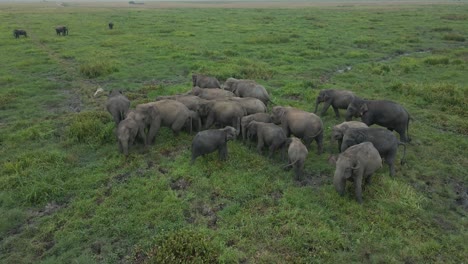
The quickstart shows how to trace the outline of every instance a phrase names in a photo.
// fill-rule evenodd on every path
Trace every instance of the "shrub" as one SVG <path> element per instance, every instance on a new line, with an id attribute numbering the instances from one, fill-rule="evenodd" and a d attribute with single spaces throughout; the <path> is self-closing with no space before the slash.
<path id="1" fill-rule="evenodd" d="M 116 63 L 110 61 L 100 60 L 94 60 L 96 61 L 87 62 L 80 66 L 80 73 L 89 78 L 95 78 L 119 71 L 116 65 Z"/>
<path id="2" fill-rule="evenodd" d="M 88 112 L 82 112 L 72 116 L 71 118 L 65 134 L 66 138 L 72 142 L 85 143 L 94 145 L 95 144 L 99 145 L 102 144 L 113 142 L 114 138 L 114 123 L 108 121 L 111 121 L 108 113 L 101 111 L 90 111 Z"/>
<path id="3" fill-rule="evenodd" d="M 453 33 L 449 34 L 448 34 L 443 37 L 444 40 L 452 41 L 456 41 L 463 42 L 465 41 L 465 37 L 459 34 Z"/>

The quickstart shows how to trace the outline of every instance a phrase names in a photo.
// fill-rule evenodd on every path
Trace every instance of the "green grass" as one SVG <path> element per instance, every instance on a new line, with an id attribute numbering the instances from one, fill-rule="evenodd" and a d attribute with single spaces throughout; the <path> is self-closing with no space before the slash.
<path id="1" fill-rule="evenodd" d="M 145 9 L 141 8 L 88 8 L 70 4 L 61 8 L 52 3 L 0 5 L 0 31 L 5 36 L 0 43 L 0 223 L 0 263 L 240 263 L 403 263 L 462 263 L 466 261 L 467 221 L 468 116 L 467 111 L 468 90 L 467 5 L 346 5 L 292 9 L 194 8 Z M 397 101 L 408 109 L 412 117 L 409 133 L 413 140 L 408 146 L 406 166 L 397 165 L 397 176 L 390 179 L 386 165 L 374 175 L 373 182 L 363 193 L 364 205 L 357 204 L 350 183 L 343 198 L 335 192 L 332 183 L 334 168 L 327 163 L 328 153 L 318 157 L 313 143 L 305 168 L 306 180 L 294 181 L 293 172 L 281 170 L 285 163 L 278 155 L 270 160 L 238 141 L 229 142 L 229 160 L 219 161 L 216 153 L 197 159 L 193 166 L 189 166 L 191 135 L 182 132 L 176 139 L 169 129 L 163 128 L 150 149 L 135 145 L 127 159 L 118 152 L 112 119 L 105 109 L 105 97 L 92 97 L 97 88 L 125 90 L 133 105 L 152 101 L 156 96 L 186 92 L 191 89 L 191 73 L 203 73 L 224 80 L 230 77 L 254 79 L 266 87 L 276 105 L 289 105 L 312 111 L 319 90 L 338 87 L 351 90 L 362 97 Z M 329 142 L 331 127 L 339 122 L 330 109 L 322 119 L 325 126 L 325 150 L 336 149 Z M 69 37 L 55 36 L 54 26 L 65 23 L 70 29 Z M 27 29 L 29 38 L 14 39 L 10 32 L 16 27 Z M 108 21 L 114 21 L 114 31 L 107 30 Z"/>

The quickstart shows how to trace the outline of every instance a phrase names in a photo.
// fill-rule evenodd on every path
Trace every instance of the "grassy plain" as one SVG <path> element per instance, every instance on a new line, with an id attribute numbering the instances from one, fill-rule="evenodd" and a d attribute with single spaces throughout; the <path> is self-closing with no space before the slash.
<path id="1" fill-rule="evenodd" d="M 464 263 L 468 252 L 467 217 L 468 121 L 467 101 L 468 65 L 468 5 L 349 5 L 306 7 L 294 9 L 270 8 L 170 8 L 162 9 L 62 6 L 45 3 L 33 5 L 0 5 L 1 56 L 0 63 L 0 263 L 175 263 L 179 262 L 264 263 L 363 263 Z M 397 167 L 397 177 L 389 178 L 387 166 L 380 170 L 364 193 L 364 205 L 357 205 L 351 186 L 344 197 L 338 197 L 332 185 L 333 167 L 327 164 L 328 153 L 317 157 L 314 145 L 306 164 L 306 181 L 293 181 L 292 172 L 283 172 L 281 160 L 262 157 L 239 142 L 229 142 L 230 159 L 221 163 L 215 154 L 197 160 L 194 166 L 189 166 L 191 136 L 183 133 L 175 139 L 168 129 L 162 129 L 150 151 L 134 148 L 127 160 L 117 152 L 113 121 L 104 108 L 105 97 L 92 98 L 95 89 L 124 89 L 134 105 L 153 100 L 156 96 L 184 92 L 190 89 L 191 72 L 213 75 L 222 80 L 231 77 L 255 79 L 266 87 L 277 105 L 290 105 L 311 111 L 319 89 L 336 87 L 353 90 L 362 97 L 397 101 L 407 108 L 414 119 L 410 124 L 412 144 L 408 146 L 407 165 Z M 330 109 L 323 119 L 328 140 L 331 127 L 338 122 Z M 67 24 L 71 33 L 66 37 L 55 36 L 54 26 Z M 13 39 L 13 28 L 26 28 L 29 38 Z M 108 21 L 114 21 L 114 31 L 107 30 Z M 335 148 L 325 140 L 326 149 Z"/>

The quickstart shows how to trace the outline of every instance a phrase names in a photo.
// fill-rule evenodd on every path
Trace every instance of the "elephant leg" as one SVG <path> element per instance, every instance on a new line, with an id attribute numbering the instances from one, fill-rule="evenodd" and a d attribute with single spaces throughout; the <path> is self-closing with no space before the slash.
<path id="1" fill-rule="evenodd" d="M 340 116 L 338 108 L 334 106 L 332 106 L 335 113 L 335 118 L 338 119 L 340 118 Z"/>
<path id="2" fill-rule="evenodd" d="M 178 134 L 184 125 L 186 120 L 185 118 L 177 118 L 173 123 L 171 127 L 171 128 L 173 132 L 174 136 L 178 136 Z M 190 128 L 192 124 L 190 122 Z"/>
<path id="3" fill-rule="evenodd" d="M 385 163 L 387 163 L 389 167 L 390 172 L 390 176 L 392 176 L 392 178 L 395 174 L 395 169 L 394 162 L 395 158 L 394 156 L 392 157 L 388 157 L 388 155 L 385 159 Z"/>
<path id="4" fill-rule="evenodd" d="M 406 135 L 406 130 L 403 126 L 403 128 L 398 127 L 400 128 L 395 129 L 396 131 L 400 136 L 400 141 L 402 142 L 406 142 L 404 143 L 408 142 L 408 139 Z"/>
<path id="5" fill-rule="evenodd" d="M 319 155 L 323 153 L 323 132 L 322 132 L 317 136 L 316 135 L 315 140 L 316 142 L 318 147 L 317 154 Z"/>
<path id="6" fill-rule="evenodd" d="M 151 125 L 149 130 L 147 134 L 147 138 L 146 140 L 148 145 L 153 143 L 154 140 L 156 135 L 159 130 L 160 126 L 160 124 L 154 124 L 152 125 Z"/>
<path id="7" fill-rule="evenodd" d="M 356 176 L 354 181 L 355 189 L 356 198 L 359 203 L 362 204 L 362 174 Z"/>
<path id="8" fill-rule="evenodd" d="M 205 130 L 210 128 L 213 124 L 215 120 L 214 113 L 210 112 L 210 113 L 207 118 L 206 121 L 204 129 L 205 129 Z"/>
<path id="9" fill-rule="evenodd" d="M 263 138 L 262 136 L 258 135 L 257 150 L 260 155 L 262 154 L 262 149 L 264 145 Z"/>
<path id="10" fill-rule="evenodd" d="M 340 139 L 338 141 L 338 153 L 342 152 L 341 151 L 341 146 L 343 141 L 344 140 Z"/>
<path id="11" fill-rule="evenodd" d="M 226 160 L 228 156 L 227 145 L 226 143 L 225 143 L 221 145 L 218 150 L 219 155 L 219 159 L 222 160 Z"/>
<path id="12" fill-rule="evenodd" d="M 295 175 L 296 180 L 302 180 L 303 172 L 302 174 L 303 170 L 303 163 L 299 161 L 297 161 L 294 167 Z"/>
<path id="13" fill-rule="evenodd" d="M 325 101 L 321 112 L 320 115 L 321 116 L 323 116 L 326 112 L 330 106 L 331 105 L 331 101 Z"/>

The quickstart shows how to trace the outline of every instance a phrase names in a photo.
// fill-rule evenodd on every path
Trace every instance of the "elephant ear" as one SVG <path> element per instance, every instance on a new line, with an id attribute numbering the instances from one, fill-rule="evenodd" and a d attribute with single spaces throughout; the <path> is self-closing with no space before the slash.
<path id="1" fill-rule="evenodd" d="M 368 107 L 366 103 L 363 103 L 360 108 L 360 114 L 361 116 L 368 111 Z"/>

